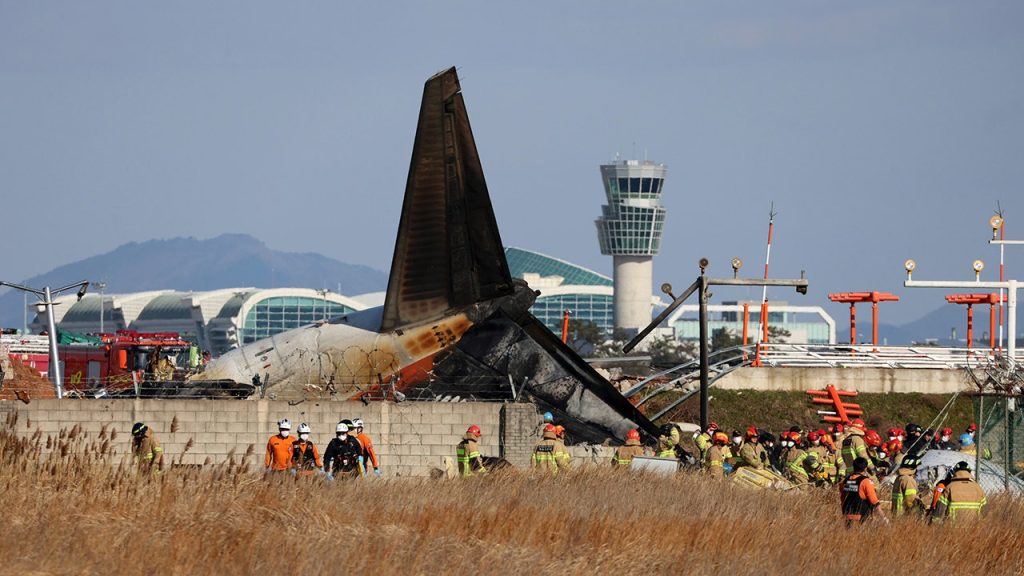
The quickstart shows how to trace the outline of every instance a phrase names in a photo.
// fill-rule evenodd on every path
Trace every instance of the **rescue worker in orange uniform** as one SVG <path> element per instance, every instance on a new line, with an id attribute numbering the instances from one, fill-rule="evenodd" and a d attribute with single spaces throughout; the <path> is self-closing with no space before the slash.
<path id="1" fill-rule="evenodd" d="M 920 505 L 917 482 L 915 476 L 918 460 L 915 456 L 905 456 L 901 461 L 892 490 L 892 510 L 894 517 L 898 517 L 924 510 Z"/>
<path id="2" fill-rule="evenodd" d="M 626 441 L 624 445 L 617 448 L 611 461 L 613 468 L 629 468 L 634 457 L 639 456 L 643 456 L 644 452 L 643 448 L 640 443 L 640 436 L 637 429 L 630 429 L 626 435 Z"/>
<path id="3" fill-rule="evenodd" d="M 356 438 L 362 446 L 364 467 L 368 474 L 371 467 L 374 475 L 379 477 L 381 475 L 380 471 L 379 458 L 374 448 L 372 440 L 368 435 L 364 433 L 364 424 L 362 420 L 357 418 L 353 422 L 355 429 Z"/>
<path id="4" fill-rule="evenodd" d="M 156 472 L 158 473 L 163 471 L 163 449 L 159 442 L 148 427 L 148 426 L 141 422 L 136 422 L 132 429 L 132 440 L 133 454 L 137 461 L 138 469 L 142 472 L 149 473 Z"/>
<path id="5" fill-rule="evenodd" d="M 319 470 L 323 468 L 323 464 L 318 451 L 314 443 L 310 440 L 311 430 L 307 423 L 301 423 L 298 428 L 298 439 L 292 443 L 292 458 L 291 456 L 292 468 L 297 476 L 304 477 L 312 476 Z"/>
<path id="6" fill-rule="evenodd" d="M 840 483 L 840 499 L 841 509 L 848 527 L 854 522 L 865 522 L 877 512 L 880 514 L 879 501 L 874 485 L 870 477 L 866 474 L 869 464 L 868 460 L 863 457 L 856 457 L 851 464 L 853 472 Z"/>
<path id="7" fill-rule="evenodd" d="M 271 437 L 268 442 L 265 459 L 265 467 L 268 472 L 283 472 L 291 469 L 292 461 L 292 445 L 294 442 L 294 438 L 290 437 L 291 424 L 288 419 L 283 419 L 278 422 L 279 433 Z"/>
<path id="8" fill-rule="evenodd" d="M 722 479 L 725 473 L 724 468 L 725 461 L 730 455 L 728 447 L 729 437 L 725 432 L 717 431 L 712 436 L 712 445 L 708 450 L 706 454 L 705 469 L 713 478 Z"/>
<path id="9" fill-rule="evenodd" d="M 952 469 L 953 475 L 940 494 L 937 505 L 930 519 L 932 521 L 947 521 L 959 523 L 981 520 L 984 508 L 987 503 L 986 495 L 978 483 L 972 478 L 969 465 L 966 461 L 959 461 Z"/>
<path id="10" fill-rule="evenodd" d="M 457 446 L 456 451 L 458 470 L 459 476 L 466 477 L 487 473 L 487 470 L 483 463 L 483 459 L 479 451 L 478 442 L 482 435 L 481 429 L 475 424 L 469 427 L 463 438 Z"/>

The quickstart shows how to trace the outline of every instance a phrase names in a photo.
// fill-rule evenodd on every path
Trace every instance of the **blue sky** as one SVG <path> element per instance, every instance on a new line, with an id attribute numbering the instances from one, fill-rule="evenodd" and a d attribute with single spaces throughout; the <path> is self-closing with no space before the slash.
<path id="1" fill-rule="evenodd" d="M 792 303 L 826 304 L 826 292 L 883 290 L 899 292 L 904 301 L 883 307 L 883 322 L 907 322 L 942 304 L 941 291 L 902 289 L 904 258 L 917 258 L 919 279 L 969 279 L 972 259 L 986 260 L 985 279 L 997 276 L 999 250 L 987 245 L 987 219 L 1001 201 L 1010 238 L 1024 238 L 1024 74 L 1024 36 L 1018 32 L 1024 7 L 1020 2 L 779 2 L 683 3 L 678 2 L 440 3 L 244 2 L 0 2 L 0 180 L 5 248 L 0 259 L 0 279 L 16 281 L 134 240 L 245 231 L 283 251 L 312 251 L 386 271 L 392 253 L 423 80 L 442 68 L 457 65 L 504 242 L 544 252 L 608 273 L 611 258 L 599 255 L 593 222 L 604 199 L 597 165 L 619 154 L 649 157 L 670 166 L 664 200 L 669 212 L 663 251 L 655 260 L 655 282 L 689 283 L 701 255 L 712 259 L 712 273 L 729 275 L 728 259 L 740 255 L 751 275 L 760 275 L 770 201 L 778 210 L 771 275 L 792 278 L 807 270 L 811 294 L 771 293 Z M 1007 249 L 1008 276 L 1024 279 L 1024 246 Z M 716 298 L 759 297 L 760 291 L 722 291 Z M 841 324 L 847 307 L 827 305 Z"/>

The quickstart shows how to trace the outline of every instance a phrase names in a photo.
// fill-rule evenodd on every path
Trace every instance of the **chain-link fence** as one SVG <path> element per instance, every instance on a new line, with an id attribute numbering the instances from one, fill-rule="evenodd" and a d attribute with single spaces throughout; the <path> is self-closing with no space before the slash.
<path id="1" fill-rule="evenodd" d="M 1024 412 L 1023 397 L 1017 394 L 1003 394 L 983 393 L 974 396 L 974 404 L 978 427 L 977 438 L 977 461 L 971 463 L 975 470 L 981 469 L 983 459 L 995 465 L 991 469 L 996 470 L 1001 468 L 1000 475 L 1004 487 L 1008 487 L 1015 479 L 1024 480 Z"/>

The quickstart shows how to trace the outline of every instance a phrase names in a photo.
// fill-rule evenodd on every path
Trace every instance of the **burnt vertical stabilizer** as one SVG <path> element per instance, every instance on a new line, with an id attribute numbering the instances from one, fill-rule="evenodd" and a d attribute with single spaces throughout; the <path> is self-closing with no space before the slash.
<path id="1" fill-rule="evenodd" d="M 425 85 L 399 228 L 382 318 L 381 332 L 440 317 L 448 310 L 511 294 L 513 287 L 486 184 L 455 69 L 450 68 L 429 79 Z"/>

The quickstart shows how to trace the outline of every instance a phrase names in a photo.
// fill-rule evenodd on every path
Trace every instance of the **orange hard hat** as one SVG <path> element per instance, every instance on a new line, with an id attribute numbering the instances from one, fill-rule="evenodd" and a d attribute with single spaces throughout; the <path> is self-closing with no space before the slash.
<path id="1" fill-rule="evenodd" d="M 715 432 L 712 438 L 714 443 L 726 444 L 730 441 L 728 435 L 724 432 Z"/>
<path id="2" fill-rule="evenodd" d="M 640 439 L 640 435 L 637 429 L 629 429 L 626 435 L 627 440 L 638 440 Z"/>
<path id="3" fill-rule="evenodd" d="M 801 437 L 800 433 L 792 431 L 789 434 L 789 436 L 790 440 L 797 444 L 801 443 Z"/>
<path id="4" fill-rule="evenodd" d="M 554 431 L 557 437 L 561 437 L 564 435 L 565 429 L 564 427 L 560 425 L 556 425 L 555 427 L 554 425 Z"/>
<path id="5" fill-rule="evenodd" d="M 746 433 L 748 437 L 756 437 L 758 436 L 758 432 L 756 427 L 752 426 L 751 426 L 747 428 Z"/>
<path id="6" fill-rule="evenodd" d="M 474 424 L 474 425 L 469 426 L 468 430 L 467 428 L 467 433 L 478 437 L 482 435 L 480 427 Z"/>

